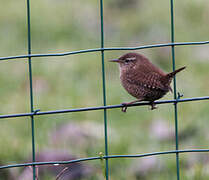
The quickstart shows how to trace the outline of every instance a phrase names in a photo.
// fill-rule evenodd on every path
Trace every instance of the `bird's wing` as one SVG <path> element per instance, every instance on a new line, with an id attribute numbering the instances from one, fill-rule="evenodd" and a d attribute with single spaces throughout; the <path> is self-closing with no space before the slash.
<path id="1" fill-rule="evenodd" d="M 146 88 L 166 91 L 167 89 L 163 84 L 161 80 L 162 79 L 162 75 L 156 72 L 149 72 L 137 71 L 139 72 L 133 71 L 133 73 L 129 73 L 127 80 L 129 81 L 129 83 L 137 84 L 137 85 L 146 87 Z"/>

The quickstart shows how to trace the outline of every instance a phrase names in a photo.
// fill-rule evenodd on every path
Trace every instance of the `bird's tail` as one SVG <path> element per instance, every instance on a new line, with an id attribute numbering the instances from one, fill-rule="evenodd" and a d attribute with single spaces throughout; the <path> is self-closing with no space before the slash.
<path id="1" fill-rule="evenodd" d="M 187 67 L 185 66 L 183 67 L 178 69 L 172 72 L 167 74 L 166 76 L 170 78 L 174 77 L 176 73 L 177 73 L 185 69 Z"/>

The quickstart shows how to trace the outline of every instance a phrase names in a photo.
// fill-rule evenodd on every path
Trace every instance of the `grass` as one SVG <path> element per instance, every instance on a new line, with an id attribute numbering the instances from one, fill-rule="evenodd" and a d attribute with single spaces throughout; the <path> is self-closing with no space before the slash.
<path id="1" fill-rule="evenodd" d="M 32 58 L 34 95 L 34 107 L 42 111 L 93 106 L 102 106 L 101 61 L 100 52 L 83 54 L 61 57 Z M 38 1 L 31 1 L 32 41 L 32 53 L 48 53 L 63 52 L 100 47 L 100 38 L 99 5 L 97 1 Z M 131 1 L 124 7 L 125 0 L 115 1 L 108 0 L 104 4 L 105 47 L 132 46 L 170 42 L 169 2 L 159 1 Z M 130 107 L 125 115 L 118 109 L 108 110 L 108 137 L 110 154 L 135 154 L 147 152 L 171 150 L 175 149 L 175 142 L 173 136 L 161 140 L 151 128 L 154 122 L 165 122 L 170 132 L 174 131 L 174 119 L 173 104 L 161 105 L 154 111 L 149 111 L 147 107 Z M 46 148 L 53 149 L 65 149 L 77 157 L 98 156 L 99 152 L 104 152 L 103 115 L 102 110 L 92 112 L 86 112 L 41 116 L 35 118 L 35 133 L 36 147 L 39 152 Z M 184 97 L 207 96 L 209 87 L 208 80 L 208 45 L 203 46 L 176 47 L 176 67 L 186 65 L 187 69 L 176 76 L 178 91 L 184 94 Z M 1 99 L 0 104 L 2 114 L 30 112 L 29 97 L 29 84 L 27 59 L 18 60 L 2 61 L 0 68 Z M 26 12 L 25 1 L 13 2 L 0 0 L 0 27 L 0 57 L 27 54 Z M 30 118 L 0 119 L 0 142 L 1 146 L 0 155 L 1 164 L 21 163 L 27 161 L 31 154 L 31 141 Z M 197 2 L 187 0 L 183 2 L 175 2 L 175 27 L 176 41 L 195 41 L 208 40 L 208 6 L 206 1 Z M 179 103 L 179 133 L 187 134 L 180 141 L 180 148 L 208 148 L 208 102 Z M 118 159 L 110 160 L 110 173 L 111 179 L 172 179 L 176 179 L 175 155 L 156 157 L 162 166 L 148 170 L 142 177 L 136 173 L 143 165 L 143 159 Z M 107 104 L 118 104 L 132 99 L 120 85 L 118 67 L 106 61 L 122 55 L 125 51 L 105 52 L 105 63 L 107 86 Z M 180 155 L 181 179 L 208 179 L 208 174 L 205 169 L 209 163 L 201 160 L 193 165 L 190 159 L 194 157 L 198 158 L 199 154 Z M 76 123 L 89 137 L 84 137 L 84 143 L 72 144 L 73 139 L 61 137 L 57 144 L 51 142 L 51 133 L 70 123 Z M 169 73 L 172 69 L 170 48 L 164 48 L 151 49 L 136 51 L 146 55 L 157 65 Z M 100 161 L 87 163 L 98 169 L 93 177 L 84 179 L 103 179 Z M 173 95 L 169 94 L 163 99 L 172 99 Z M 85 123 L 92 123 L 93 129 L 89 128 Z M 5 179 L 6 175 L 0 177 Z"/>

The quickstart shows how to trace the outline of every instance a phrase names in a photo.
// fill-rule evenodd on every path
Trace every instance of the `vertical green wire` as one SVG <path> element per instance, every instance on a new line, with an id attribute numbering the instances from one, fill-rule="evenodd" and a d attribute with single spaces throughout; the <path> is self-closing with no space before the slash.
<path id="1" fill-rule="evenodd" d="M 102 75 L 103 91 L 103 103 L 105 107 L 106 105 L 106 94 L 105 77 L 105 73 L 104 56 L 104 50 L 101 51 L 102 67 Z M 101 48 L 104 48 L 104 28 L 103 11 L 103 0 L 100 0 L 100 10 L 101 26 Z M 107 111 L 108 110 L 104 109 L 104 127 L 105 143 L 105 155 L 108 156 L 108 146 L 107 123 Z M 109 178 L 109 174 L 108 159 L 106 159 L 106 169 L 105 167 L 106 180 L 110 179 Z"/>
<path id="2" fill-rule="evenodd" d="M 179 147 L 178 136 L 178 118 L 177 103 L 175 103 L 174 106 L 175 123 L 175 137 L 176 149 L 177 151 L 179 149 L 178 145 Z M 174 43 L 174 38 L 175 40 L 174 35 L 174 5 L 173 0 L 170 0 L 170 4 L 171 20 L 171 42 Z M 179 153 L 176 153 L 176 166 L 177 180 L 180 180 L 179 159 Z M 172 56 L 173 72 L 175 69 L 175 47 L 174 44 L 171 48 L 172 52 Z M 176 81 L 176 77 L 174 76 L 173 82 L 174 86 L 173 84 L 174 90 L 174 99 L 177 99 L 177 94 Z"/>
<path id="3" fill-rule="evenodd" d="M 30 14 L 30 0 L 27 0 L 27 21 L 28 37 L 28 55 L 32 54 L 31 53 L 31 31 Z M 33 101 L 33 94 L 32 77 L 32 70 L 31 57 L 28 57 L 29 73 L 30 90 L 30 104 L 31 112 L 34 112 Z M 34 163 L 35 161 L 35 142 L 34 125 L 34 117 L 32 114 L 31 119 L 31 125 L 32 141 L 32 159 Z M 36 173 L 35 166 L 33 166 L 33 180 L 37 179 L 36 178 Z"/>

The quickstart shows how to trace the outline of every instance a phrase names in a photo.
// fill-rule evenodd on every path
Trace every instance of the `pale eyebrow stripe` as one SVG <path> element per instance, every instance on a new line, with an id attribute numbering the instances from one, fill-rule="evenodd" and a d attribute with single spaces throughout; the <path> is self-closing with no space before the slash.
<path id="1" fill-rule="evenodd" d="M 128 58 L 125 59 L 129 60 L 135 60 L 137 58 L 135 57 L 132 57 Z"/>

